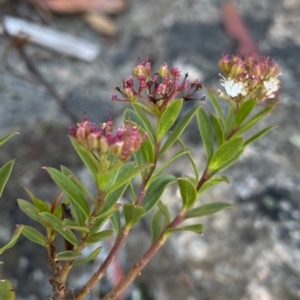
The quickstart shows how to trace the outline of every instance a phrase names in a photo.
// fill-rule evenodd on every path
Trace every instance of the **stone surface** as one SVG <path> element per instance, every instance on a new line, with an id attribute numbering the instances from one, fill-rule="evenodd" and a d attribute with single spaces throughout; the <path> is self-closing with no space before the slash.
<path id="1" fill-rule="evenodd" d="M 266 0 L 236 1 L 237 5 L 260 51 L 273 57 L 280 65 L 282 72 L 282 90 L 280 97 L 282 105 L 260 126 L 274 124 L 278 126 L 263 139 L 249 148 L 237 164 L 226 171 L 231 183 L 222 185 L 207 192 L 201 202 L 228 201 L 236 204 L 237 209 L 201 219 L 206 229 L 203 236 L 187 233 L 176 234 L 146 268 L 131 291 L 129 299 L 158 300 L 240 300 L 295 300 L 300 298 L 300 162 L 299 135 L 300 93 L 299 89 L 300 73 L 299 55 L 300 5 L 297 0 Z M 102 51 L 96 62 L 89 64 L 68 58 L 31 45 L 27 46 L 27 52 L 44 75 L 66 100 L 68 105 L 75 115 L 79 117 L 86 111 L 96 123 L 105 121 L 111 109 L 116 117 L 123 112 L 125 105 L 111 102 L 109 97 L 114 87 L 121 84 L 121 80 L 129 75 L 138 58 L 144 59 L 148 54 L 156 69 L 166 58 L 169 65 L 179 64 L 184 72 L 186 67 L 190 74 L 197 74 L 205 84 L 219 86 L 217 62 L 223 52 L 234 52 L 236 43 L 228 37 L 222 25 L 220 12 L 223 1 L 215 0 L 160 0 L 154 1 L 132 0 L 127 11 L 114 18 L 119 28 L 119 35 L 114 39 L 97 35 L 77 16 L 55 16 L 50 24 L 54 28 L 83 37 L 100 45 Z M 41 167 L 47 165 L 58 167 L 62 164 L 83 175 L 81 164 L 72 150 L 67 137 L 68 127 L 72 123 L 43 86 L 18 78 L 2 67 L 0 71 L 1 81 L 0 134 L 15 130 L 21 133 L 1 149 L 0 158 L 1 165 L 12 157 L 17 158 L 17 164 L 0 203 L 0 245 L 6 243 L 18 223 L 32 224 L 27 217 L 18 211 L 16 199 L 27 197 L 21 186 L 27 186 L 40 198 L 51 202 L 59 192 Z M 5 262 L 1 272 L 3 277 L 11 279 L 19 299 L 29 300 L 44 299 L 52 292 L 48 283 L 49 271 L 43 260 L 46 255 L 44 249 L 21 239 L 13 251 L 6 252 L 0 259 Z M 123 268 L 127 271 L 140 255 L 141 245 L 147 245 L 148 232 L 146 226 L 134 230 L 124 253 Z M 42 22 L 35 10 L 15 1 L 1 1 L 0 15 L 19 13 L 22 17 L 38 22 Z M 6 58 L 10 66 L 27 78 L 31 78 L 16 50 L 11 49 Z M 191 126 L 188 143 L 199 156 L 199 164 L 204 167 L 204 149 L 197 139 L 197 135 Z M 183 176 L 190 171 L 185 161 L 181 161 L 172 171 L 179 176 Z M 177 208 L 176 190 L 166 194 L 165 201 Z M 0 36 L 0 52 L 4 52 L 9 42 L 8 37 Z M 79 275 L 76 270 L 72 278 L 85 279 L 84 275 Z"/>

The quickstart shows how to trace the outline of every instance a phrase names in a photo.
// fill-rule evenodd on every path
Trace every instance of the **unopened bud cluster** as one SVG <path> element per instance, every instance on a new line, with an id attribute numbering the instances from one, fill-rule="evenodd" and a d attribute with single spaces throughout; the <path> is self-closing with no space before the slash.
<path id="1" fill-rule="evenodd" d="M 270 61 L 270 58 L 261 58 L 257 61 L 251 56 L 244 58 L 237 56 L 230 57 L 225 54 L 219 62 L 219 67 L 223 74 L 221 80 L 221 85 L 225 88 L 227 95 L 231 99 L 235 101 L 239 101 L 247 96 L 252 98 L 256 98 L 261 101 L 266 99 L 275 97 L 280 88 L 280 81 L 277 79 L 280 74 L 278 65 Z M 222 92 L 221 95 L 228 99 Z"/>
<path id="2" fill-rule="evenodd" d="M 122 89 L 118 87 L 115 89 L 122 95 L 122 99 L 119 99 L 117 95 L 112 95 L 111 98 L 115 101 L 137 102 L 139 98 L 151 106 L 162 110 L 168 106 L 175 98 L 182 98 L 186 101 L 193 100 L 196 92 L 202 89 L 202 86 L 198 79 L 189 84 L 188 75 L 187 73 L 181 81 L 181 72 L 179 68 L 175 67 L 169 70 L 168 66 L 165 62 L 159 69 L 158 73 L 151 75 L 151 64 L 148 59 L 146 61 L 138 63 L 138 64 L 133 71 L 133 78 L 131 75 L 127 80 L 123 80 L 123 87 Z M 137 81 L 135 85 L 135 77 Z"/>
<path id="3" fill-rule="evenodd" d="M 80 144 L 87 149 L 91 150 L 95 155 L 96 153 L 99 159 L 106 159 L 109 154 L 111 154 L 119 160 L 124 161 L 131 157 L 133 153 L 139 150 L 143 141 L 145 140 L 147 136 L 141 133 L 139 127 L 134 125 L 129 121 L 127 121 L 124 128 L 122 127 L 118 128 L 115 133 L 113 133 L 114 123 L 111 117 L 107 122 L 98 125 L 89 121 L 86 116 L 83 121 L 78 123 L 70 128 L 70 132 L 71 136 L 75 137 Z"/>

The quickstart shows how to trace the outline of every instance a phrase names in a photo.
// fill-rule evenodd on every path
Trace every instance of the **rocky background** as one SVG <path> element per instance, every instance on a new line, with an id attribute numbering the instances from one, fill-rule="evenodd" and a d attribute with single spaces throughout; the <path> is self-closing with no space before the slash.
<path id="1" fill-rule="evenodd" d="M 205 194 L 202 201 L 229 201 L 238 207 L 234 210 L 224 212 L 199 220 L 207 227 L 203 236 L 187 233 L 176 234 L 144 271 L 127 295 L 129 300 L 300 300 L 300 137 L 299 128 L 300 37 L 300 0 L 236 0 L 235 3 L 260 53 L 272 56 L 281 67 L 282 91 L 280 95 L 281 106 L 265 120 L 263 125 L 277 124 L 277 128 L 247 150 L 238 163 L 226 171 L 231 183 L 218 186 Z M 217 63 L 223 52 L 236 53 L 238 45 L 225 29 L 221 14 L 224 1 L 218 0 L 131 0 L 123 13 L 112 17 L 118 29 L 118 35 L 111 37 L 92 30 L 79 15 L 53 15 L 50 27 L 82 37 L 100 46 L 101 52 L 97 59 L 90 64 L 63 56 L 35 46 L 26 45 L 25 51 L 43 75 L 66 101 L 70 111 L 79 119 L 86 110 L 93 121 L 102 122 L 106 120 L 110 110 L 118 117 L 127 105 L 120 103 L 113 103 L 108 99 L 114 87 L 130 74 L 139 57 L 143 59 L 149 54 L 155 69 L 166 59 L 169 65 L 178 66 L 192 77 L 199 77 L 206 86 L 219 86 Z M 3 34 L 0 38 L 1 66 L 0 97 L 0 135 L 13 131 L 21 132 L 0 150 L 0 165 L 14 157 L 18 160 L 0 203 L 0 245 L 6 243 L 19 223 L 33 224 L 18 209 L 16 199 L 26 197 L 23 186 L 29 187 L 40 199 L 52 201 L 59 192 L 41 166 L 58 167 L 63 164 L 85 179 L 85 172 L 71 147 L 67 137 L 69 124 L 75 123 L 49 93 L 27 69 L 23 58 L 15 48 L 9 46 L 10 38 Z M 0 260 L 4 262 L 1 273 L 3 277 L 12 281 L 19 300 L 46 299 L 52 293 L 48 283 L 49 273 L 45 259 L 44 249 L 21 238 L 13 250 L 5 253 Z M 135 229 L 120 258 L 125 273 L 147 245 L 148 229 L 147 225 Z M 42 23 L 41 15 L 30 5 L 16 1 L 2 1 L 0 3 L 0 16 L 11 15 Z M 191 126 L 187 142 L 199 156 L 199 163 L 204 160 L 204 150 Z M 70 286 L 76 289 L 92 271 L 92 266 L 85 271 L 75 270 Z M 172 173 L 182 177 L 189 172 L 184 162 L 178 162 Z M 171 190 L 165 199 L 176 207 L 176 191 Z M 111 284 L 112 273 L 107 280 L 107 285 Z M 21 78 L 13 74 L 22 74 Z"/>

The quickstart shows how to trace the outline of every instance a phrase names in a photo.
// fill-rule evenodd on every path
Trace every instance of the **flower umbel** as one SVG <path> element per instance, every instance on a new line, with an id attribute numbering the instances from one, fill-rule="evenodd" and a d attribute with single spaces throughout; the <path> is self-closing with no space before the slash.
<path id="1" fill-rule="evenodd" d="M 280 88 L 280 82 L 278 78 L 280 74 L 278 65 L 273 62 L 271 62 L 269 58 L 261 58 L 257 61 L 251 56 L 244 58 L 237 56 L 230 57 L 225 54 L 219 62 L 219 67 L 223 74 L 220 81 L 222 86 L 224 86 L 227 95 L 221 94 L 223 98 L 237 102 L 243 101 L 246 96 L 257 98 L 258 101 L 263 101 L 269 98 L 274 98 L 277 94 Z"/>
<path id="2" fill-rule="evenodd" d="M 123 88 L 116 87 L 116 90 L 122 95 L 122 99 L 119 99 L 117 95 L 112 95 L 111 99 L 115 101 L 120 101 L 135 102 L 140 99 L 147 103 L 151 107 L 160 111 L 164 110 L 175 98 L 182 98 L 186 101 L 193 100 L 196 92 L 202 89 L 202 86 L 198 79 L 189 84 L 188 75 L 187 73 L 181 81 L 181 72 L 179 68 L 175 67 L 169 70 L 168 66 L 166 62 L 160 67 L 158 72 L 151 76 L 151 64 L 148 59 L 143 62 L 139 62 L 132 72 L 137 81 L 136 88 L 135 87 L 133 78 L 130 76 L 127 80 L 123 80 Z"/>
<path id="3" fill-rule="evenodd" d="M 124 161 L 130 158 L 132 154 L 140 149 L 142 142 L 146 139 L 147 135 L 140 132 L 140 128 L 137 126 L 132 124 L 130 120 L 126 122 L 125 127 L 119 127 L 113 134 L 114 123 L 111 118 L 105 123 L 97 125 L 96 123 L 90 122 L 86 116 L 85 116 L 84 120 L 76 125 L 70 128 L 70 135 L 76 138 L 79 143 L 85 148 L 91 151 L 94 155 L 105 168 L 104 169 L 111 167 L 111 163 L 110 154 L 116 159 L 120 161 Z"/>

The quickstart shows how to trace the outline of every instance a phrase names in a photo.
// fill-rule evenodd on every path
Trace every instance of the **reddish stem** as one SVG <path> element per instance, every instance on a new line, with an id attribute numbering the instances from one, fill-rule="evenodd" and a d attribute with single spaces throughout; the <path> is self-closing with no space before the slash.
<path id="1" fill-rule="evenodd" d="M 148 250 L 138 262 L 134 266 L 125 277 L 121 280 L 119 284 L 102 299 L 105 300 L 115 300 L 134 280 L 138 276 L 139 276 L 141 271 L 146 265 L 154 255 L 162 246 L 165 242 L 168 236 L 169 235 L 165 234 L 166 230 L 170 228 L 176 228 L 180 224 L 181 224 L 187 211 L 181 211 L 177 217 L 170 223 L 156 241 L 150 246 Z"/>

